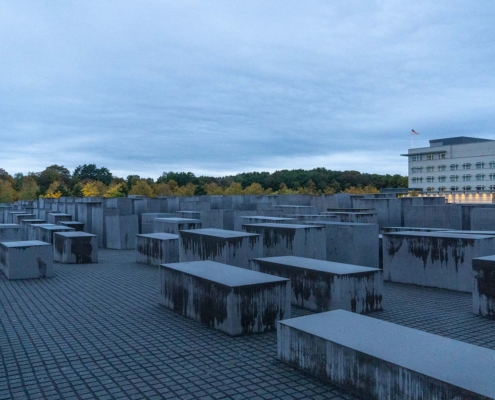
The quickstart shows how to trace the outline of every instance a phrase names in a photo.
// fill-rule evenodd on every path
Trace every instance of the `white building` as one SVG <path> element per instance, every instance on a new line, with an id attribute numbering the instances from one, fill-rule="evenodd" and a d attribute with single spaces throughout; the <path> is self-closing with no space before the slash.
<path id="1" fill-rule="evenodd" d="M 409 187 L 420 189 L 425 193 L 438 194 L 483 194 L 495 191 L 495 140 L 466 137 L 454 137 L 444 139 L 430 140 L 430 147 L 409 149 L 407 154 L 402 155 L 408 157 L 408 169 Z"/>

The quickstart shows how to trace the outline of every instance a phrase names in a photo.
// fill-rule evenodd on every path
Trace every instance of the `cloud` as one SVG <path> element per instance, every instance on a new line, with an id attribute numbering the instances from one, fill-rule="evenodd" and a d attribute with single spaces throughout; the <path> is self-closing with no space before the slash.
<path id="1" fill-rule="evenodd" d="M 40 170 L 54 163 L 73 169 L 83 163 L 95 163 L 123 176 L 133 174 L 156 177 L 164 171 L 179 170 L 219 175 L 260 169 L 307 168 L 353 169 L 365 172 L 406 174 L 407 162 L 400 154 L 408 150 L 411 128 L 421 133 L 417 147 L 428 146 L 428 139 L 462 135 L 494 138 L 495 58 L 492 49 L 494 3 L 486 0 L 475 4 L 417 2 L 405 4 L 389 1 L 331 3 L 320 1 L 299 3 L 294 1 L 250 2 L 139 1 L 29 3 L 24 1 L 0 4 L 0 93 L 0 160 L 10 173 Z"/>

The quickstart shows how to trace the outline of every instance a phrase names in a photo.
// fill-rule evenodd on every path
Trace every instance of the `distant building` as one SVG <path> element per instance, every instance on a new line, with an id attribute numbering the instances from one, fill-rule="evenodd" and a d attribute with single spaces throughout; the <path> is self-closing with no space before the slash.
<path id="1" fill-rule="evenodd" d="M 468 197 L 462 196 L 463 198 L 456 196 L 458 201 L 475 202 L 491 202 L 492 195 L 489 200 L 476 199 L 474 195 L 488 194 L 495 191 L 495 141 L 493 140 L 461 136 L 450 138 L 430 140 L 430 147 L 409 149 L 407 154 L 401 154 L 408 157 L 408 169 L 409 187 L 422 190 L 423 194 L 456 194 L 471 195 Z"/>

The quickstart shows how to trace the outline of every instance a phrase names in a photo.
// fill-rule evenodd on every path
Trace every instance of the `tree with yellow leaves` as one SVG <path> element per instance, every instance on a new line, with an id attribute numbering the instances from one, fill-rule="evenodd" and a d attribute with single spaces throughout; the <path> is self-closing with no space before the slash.
<path id="1" fill-rule="evenodd" d="M 125 185 L 127 185 L 123 182 L 119 183 L 117 183 L 109 186 L 109 187 L 105 193 L 104 193 L 103 197 L 107 198 L 126 197 L 125 192 L 124 194 Z"/>
<path id="2" fill-rule="evenodd" d="M 139 179 L 134 182 L 134 183 L 130 191 L 129 192 L 130 195 L 141 195 L 145 196 L 149 198 L 155 196 L 155 195 L 151 186 L 143 179 Z"/>
<path id="3" fill-rule="evenodd" d="M 102 196 L 107 192 L 107 188 L 105 184 L 103 182 L 97 181 L 89 181 L 82 187 L 81 191 L 84 197 L 93 197 Z"/>

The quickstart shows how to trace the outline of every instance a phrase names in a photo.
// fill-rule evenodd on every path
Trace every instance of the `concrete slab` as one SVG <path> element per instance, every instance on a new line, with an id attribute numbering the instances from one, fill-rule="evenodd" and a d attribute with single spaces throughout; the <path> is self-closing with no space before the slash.
<path id="1" fill-rule="evenodd" d="M 54 235 L 53 257 L 55 262 L 56 261 L 67 264 L 81 264 L 98 263 L 98 240 L 96 235 L 84 232 L 76 231 L 72 231 L 70 232 L 56 232 Z"/>
<path id="2" fill-rule="evenodd" d="M 157 266 L 166 263 L 175 263 L 179 262 L 179 236 L 177 235 L 165 233 L 152 233 L 148 234 L 140 234 L 136 235 L 136 243 L 135 247 L 136 251 L 136 262 Z"/>
<path id="3" fill-rule="evenodd" d="M 493 365 L 495 365 L 495 351 L 455 340 L 341 310 L 337 310 L 308 316 L 280 321 L 277 330 L 277 353 L 279 359 L 315 375 L 367 399 L 473 399 L 493 399 L 495 395 L 495 381 L 493 377 Z"/>
<path id="4" fill-rule="evenodd" d="M 10 280 L 40 278 L 52 277 L 54 273 L 53 267 L 52 244 L 40 241 L 18 241 L 16 242 L 0 242 L 0 268 L 6 277 Z"/>
<path id="5" fill-rule="evenodd" d="M 172 309 L 188 317 L 201 322 L 208 327 L 216 329 L 233 336 L 251 333 L 261 333 L 276 329 L 276 322 L 287 317 L 291 314 L 290 298 L 290 283 L 288 279 L 278 277 L 211 261 L 192 262 L 160 265 L 160 304 Z"/>
<path id="6" fill-rule="evenodd" d="M 480 315 L 495 318 L 495 255 L 484 257 L 474 258 L 472 262 L 473 274 L 473 292 L 472 296 L 473 304 L 473 312 Z"/>
<path id="7" fill-rule="evenodd" d="M 18 241 L 22 240 L 22 233 L 21 226 L 17 224 L 0 224 L 0 242 L 14 241 Z"/>
<path id="8" fill-rule="evenodd" d="M 181 230 L 201 229 L 202 225 L 202 221 L 196 219 L 180 218 L 154 218 L 154 233 L 158 233 L 160 232 L 165 233 L 174 234 L 178 235 Z"/>
<path id="9" fill-rule="evenodd" d="M 382 270 L 360 266 L 299 257 L 289 256 L 282 257 L 256 258 L 251 264 L 251 269 L 260 272 L 288 278 L 291 280 L 292 296 L 292 304 L 311 310 L 320 312 L 341 309 L 359 313 L 366 313 L 382 310 L 383 284 Z"/>

